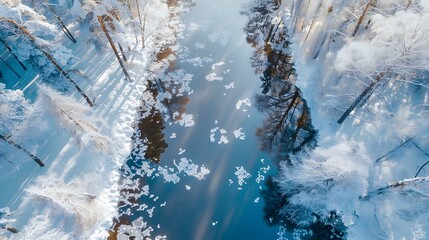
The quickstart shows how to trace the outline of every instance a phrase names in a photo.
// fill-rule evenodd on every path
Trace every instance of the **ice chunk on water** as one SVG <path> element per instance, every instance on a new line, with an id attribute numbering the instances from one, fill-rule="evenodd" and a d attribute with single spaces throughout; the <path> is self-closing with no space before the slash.
<path id="1" fill-rule="evenodd" d="M 183 117 L 179 120 L 178 121 L 180 125 L 186 127 L 190 127 L 194 125 L 195 124 L 193 120 L 193 116 L 194 115 L 190 114 L 183 113 L 182 116 Z"/>
<path id="2" fill-rule="evenodd" d="M 229 141 L 225 135 L 221 135 L 220 140 L 219 138 L 218 144 L 225 144 L 229 143 Z"/>
<path id="3" fill-rule="evenodd" d="M 250 174 L 245 170 L 243 166 L 239 166 L 241 167 L 236 167 L 237 171 L 236 169 L 235 175 L 236 175 L 238 180 L 238 184 L 241 186 L 244 184 L 242 183 L 246 183 L 245 180 L 246 179 L 247 179 L 251 177 L 251 174 Z"/>
<path id="4" fill-rule="evenodd" d="M 239 99 L 237 103 L 236 104 L 236 109 L 239 110 L 241 109 L 243 105 L 250 107 L 251 107 L 251 103 L 249 99 L 247 98 L 243 98 L 245 99 Z M 247 109 L 242 109 L 243 111 L 247 111 Z"/>
<path id="5" fill-rule="evenodd" d="M 233 131 L 233 133 L 236 139 L 245 140 L 246 135 L 244 134 L 246 133 L 242 132 L 242 128 L 240 128 L 238 129 Z"/>
<path id="6" fill-rule="evenodd" d="M 179 148 L 179 152 L 178 155 L 180 155 L 186 152 L 186 149 Z"/>
<path id="7" fill-rule="evenodd" d="M 217 74 L 213 72 L 214 73 L 211 73 L 207 75 L 206 75 L 205 79 L 208 81 L 222 81 L 223 79 L 223 77 L 215 75 Z"/>
<path id="8" fill-rule="evenodd" d="M 229 89 L 235 88 L 234 87 L 234 82 L 229 83 L 231 84 L 225 85 L 224 84 L 224 88 L 228 90 Z"/>
<path id="9" fill-rule="evenodd" d="M 210 173 L 210 170 L 203 165 L 200 167 L 197 165 L 193 163 L 191 159 L 183 158 L 181 158 L 179 163 L 176 163 L 176 160 L 173 160 L 175 165 L 178 170 L 178 175 L 182 172 L 190 176 L 192 176 L 200 180 L 204 179 L 206 175 Z"/>
<path id="10" fill-rule="evenodd" d="M 215 63 L 211 65 L 211 69 L 214 70 L 215 70 L 216 67 L 221 66 L 225 64 L 225 62 L 221 61 L 216 63 Z"/>

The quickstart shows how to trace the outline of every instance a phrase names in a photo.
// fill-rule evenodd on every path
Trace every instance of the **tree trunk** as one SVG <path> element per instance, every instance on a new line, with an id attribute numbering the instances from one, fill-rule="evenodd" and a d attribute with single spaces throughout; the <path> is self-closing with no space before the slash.
<path id="1" fill-rule="evenodd" d="M 120 56 L 115 46 L 113 41 L 110 36 L 104 23 L 102 16 L 97 16 L 98 18 L 98 20 L 102 28 L 102 29 L 106 36 L 111 46 L 118 61 L 127 79 L 131 81 L 131 79 Z"/>
<path id="2" fill-rule="evenodd" d="M 145 44 L 144 31 L 145 30 L 144 27 L 140 11 L 139 2 L 139 0 L 135 0 L 136 2 L 138 16 L 141 29 L 141 34 L 142 44 L 142 48 L 145 48 Z"/>
<path id="3" fill-rule="evenodd" d="M 369 93 L 375 89 L 377 83 L 382 79 L 385 74 L 385 72 L 382 72 L 384 73 L 380 73 L 377 77 L 376 80 L 371 83 L 358 97 L 352 104 L 344 113 L 337 122 L 338 124 L 342 124 L 343 122 L 348 116 L 356 107 L 367 95 Z"/>
<path id="4" fill-rule="evenodd" d="M 118 43 L 118 46 L 120 50 L 122 57 L 125 63 L 126 61 L 127 63 L 127 57 L 126 59 L 125 53 L 121 45 Z"/>
<path id="5" fill-rule="evenodd" d="M 23 69 L 26 71 L 27 69 L 25 66 L 18 58 L 13 52 L 12 50 L 6 42 L 7 41 L 3 40 L 0 36 L 0 41 L 8 50 L 14 57 Z"/>
<path id="6" fill-rule="evenodd" d="M 313 28 L 315 22 L 318 17 L 318 16 L 320 12 L 320 10 L 322 6 L 323 0 L 321 0 L 316 13 L 312 19 L 312 21 L 311 21 L 309 29 L 304 40 L 304 44 L 306 42 Z"/>
<path id="7" fill-rule="evenodd" d="M 415 184 L 429 181 L 429 177 L 427 176 L 425 177 L 415 177 L 410 179 L 406 179 L 389 184 L 385 187 L 369 192 L 366 196 L 362 197 L 362 199 L 367 200 L 376 195 L 378 195 L 382 194 L 391 189 L 396 188 L 401 188 L 412 184 L 416 185 Z"/>
<path id="8" fill-rule="evenodd" d="M 5 21 L 10 23 L 20 30 L 22 32 L 29 38 L 36 48 L 40 50 L 65 78 L 74 85 L 76 89 L 82 96 L 87 102 L 89 106 L 93 107 L 94 105 L 92 101 L 90 99 L 77 84 L 74 80 L 69 77 L 67 73 L 63 69 L 47 51 L 40 46 L 37 45 L 35 37 L 24 27 L 20 25 L 13 20 L 8 18 L 2 17 L 0 17 L 0 21 Z"/>
<path id="9" fill-rule="evenodd" d="M 365 16 L 368 11 L 371 4 L 373 0 L 369 0 L 364 9 L 361 15 L 358 20 L 357 24 L 353 32 L 352 36 L 353 38 L 356 34 L 361 24 L 362 23 Z"/>
<path id="10" fill-rule="evenodd" d="M 0 139 L 4 140 L 5 141 L 9 144 L 22 151 L 32 158 L 40 167 L 44 167 L 45 165 L 39 158 L 31 153 L 25 149 L 8 138 L 2 135 L 0 135 Z"/>
<path id="11" fill-rule="evenodd" d="M 55 15 L 54 15 L 57 20 L 59 23 L 63 31 L 70 40 L 74 43 L 76 43 L 77 42 L 73 35 L 71 33 L 66 26 L 59 16 Z"/>

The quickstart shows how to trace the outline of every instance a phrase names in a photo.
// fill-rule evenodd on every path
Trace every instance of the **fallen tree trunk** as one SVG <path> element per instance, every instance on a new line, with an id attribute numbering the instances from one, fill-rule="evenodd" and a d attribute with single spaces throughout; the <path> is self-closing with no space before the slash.
<path id="1" fill-rule="evenodd" d="M 365 97 L 374 90 L 376 86 L 383 77 L 385 74 L 385 72 L 381 72 L 383 73 L 378 74 L 377 78 L 359 95 L 351 105 L 344 113 L 337 122 L 338 124 L 342 124 L 343 122 L 350 114 L 359 104 Z"/>
<path id="2" fill-rule="evenodd" d="M 0 139 L 1 139 L 5 141 L 9 144 L 18 149 L 22 151 L 32 158 L 40 167 L 44 167 L 45 165 L 42 161 L 42 160 L 38 158 L 38 157 L 31 153 L 27 150 L 25 149 L 21 146 L 17 144 L 8 138 L 2 135 L 0 135 Z"/>
<path id="3" fill-rule="evenodd" d="M 374 196 L 382 194 L 388 191 L 388 190 L 400 188 L 408 186 L 408 185 L 421 183 L 428 182 L 429 180 L 429 176 L 425 176 L 427 177 L 418 177 L 407 179 L 406 179 L 389 184 L 385 187 L 380 188 L 370 192 L 365 196 L 363 197 L 361 197 L 361 199 L 368 200 Z"/>

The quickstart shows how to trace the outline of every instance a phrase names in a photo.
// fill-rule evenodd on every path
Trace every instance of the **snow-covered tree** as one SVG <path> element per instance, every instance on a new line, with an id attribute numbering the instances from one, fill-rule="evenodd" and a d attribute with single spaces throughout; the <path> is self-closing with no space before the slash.
<path id="1" fill-rule="evenodd" d="M 106 204 L 95 195 L 96 188 L 99 183 L 93 179 L 93 176 L 88 175 L 65 182 L 61 177 L 53 176 L 44 176 L 40 177 L 30 186 L 25 190 L 28 204 L 35 203 L 43 203 L 35 206 L 47 206 L 54 216 L 65 216 L 73 223 L 74 230 L 78 232 L 87 230 L 93 227 L 96 223 L 102 219 L 105 213 Z"/>
<path id="2" fill-rule="evenodd" d="M 49 220 L 47 216 L 41 215 L 31 218 L 27 225 L 21 231 L 16 234 L 11 236 L 8 240 L 28 240 L 32 239 L 45 240 L 50 240 L 54 239 L 59 240 L 69 240 L 73 239 L 71 234 L 69 233 L 62 232 L 60 229 L 52 228 L 52 221 Z"/>
<path id="3" fill-rule="evenodd" d="M 0 154 L 9 156 L 0 161 L 0 171 L 4 172 L 3 176 L 7 176 L 19 168 L 19 162 L 16 162 L 17 158 L 10 158 L 11 154 L 17 150 L 24 153 L 35 161 L 41 166 L 44 166 L 44 162 L 24 147 L 22 143 L 29 140 L 36 135 L 36 132 L 30 130 L 31 126 L 30 119 L 34 114 L 34 109 L 25 99 L 22 91 L 5 89 L 5 85 L 0 82 L 0 140 L 2 145 L 6 144 L 7 146 L 0 148 Z M 43 123 L 38 121 L 39 127 L 43 127 Z M 30 133 L 35 135 L 31 136 L 22 136 Z M 6 159 L 14 159 L 13 161 Z"/>
<path id="4" fill-rule="evenodd" d="M 90 109 L 88 107 L 81 104 L 71 97 L 63 95 L 44 85 L 39 85 L 39 96 L 36 104 L 45 108 L 57 119 L 59 124 L 65 127 L 70 133 L 74 139 L 78 142 L 80 146 L 84 146 L 90 143 L 94 145 L 94 147 L 101 151 L 110 153 L 110 140 L 101 133 L 97 125 L 102 125 L 102 121 L 97 121 L 92 115 L 91 117 L 87 115 Z"/>
<path id="5" fill-rule="evenodd" d="M 279 175 L 276 179 L 280 186 L 283 192 L 289 196 L 288 200 L 289 204 L 282 209 L 283 213 L 298 223 L 305 223 L 311 221 L 314 213 L 318 214 L 323 216 L 334 210 L 343 216 L 351 217 L 355 208 L 352 203 L 357 201 L 360 197 L 365 195 L 368 191 L 368 181 L 369 173 L 367 167 L 369 160 L 364 150 L 359 148 L 356 143 L 351 143 L 347 144 L 340 144 L 326 149 L 316 148 L 313 152 L 294 155 L 291 158 L 290 163 L 282 162 Z"/>
<path id="6" fill-rule="evenodd" d="M 428 89 L 429 85 L 425 78 L 429 69 L 429 15 L 425 13 L 421 13 L 409 10 L 401 10 L 392 15 L 387 16 L 379 14 L 373 16 L 369 36 L 363 39 L 348 39 L 346 45 L 338 52 L 335 64 L 336 70 L 342 73 L 347 73 L 348 77 L 363 84 L 365 88 L 346 111 L 338 122 L 341 123 L 354 109 L 358 105 L 364 100 L 370 97 L 378 86 L 397 81 L 410 84 Z"/>

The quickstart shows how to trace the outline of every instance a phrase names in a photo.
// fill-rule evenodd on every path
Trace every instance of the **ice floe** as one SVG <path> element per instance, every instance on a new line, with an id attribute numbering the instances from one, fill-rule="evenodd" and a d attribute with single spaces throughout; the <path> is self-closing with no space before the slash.
<path id="1" fill-rule="evenodd" d="M 245 180 L 251 177 L 251 174 L 246 171 L 243 166 L 239 166 L 241 167 L 236 167 L 236 170 L 235 175 L 236 175 L 238 180 L 238 184 L 241 186 L 244 184 L 242 183 L 246 184 L 246 182 Z"/>
<path id="2" fill-rule="evenodd" d="M 231 84 L 225 85 L 224 84 L 224 88 L 228 90 L 229 89 L 235 88 L 234 87 L 234 82 L 229 83 Z"/>
<path id="3" fill-rule="evenodd" d="M 216 142 L 216 137 L 215 137 L 217 132 L 219 132 L 220 136 L 218 142 L 216 143 L 221 144 L 225 144 L 229 143 L 229 141 L 226 135 L 227 133 L 228 132 L 224 129 L 217 127 L 210 129 L 210 142 Z"/>
<path id="4" fill-rule="evenodd" d="M 217 74 L 213 72 L 211 73 L 207 75 L 206 75 L 205 79 L 208 81 L 222 81 L 223 79 L 223 77 L 221 76 L 217 76 Z"/>
<path id="5" fill-rule="evenodd" d="M 221 61 L 216 63 L 215 63 L 211 65 L 211 69 L 213 70 L 217 69 L 215 68 L 221 66 L 225 64 L 225 62 Z"/>
<path id="6" fill-rule="evenodd" d="M 245 99 L 239 99 L 236 104 L 236 109 L 238 110 L 243 109 L 241 110 L 243 111 L 247 111 L 248 110 L 244 108 L 242 109 L 243 106 L 243 105 L 246 106 L 251 107 L 251 103 L 249 99 L 247 98 L 243 98 Z"/>
<path id="7" fill-rule="evenodd" d="M 233 133 L 236 139 L 245 140 L 246 135 L 244 134 L 246 133 L 242 132 L 242 128 L 240 128 L 238 129 L 233 131 Z"/>

